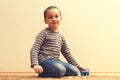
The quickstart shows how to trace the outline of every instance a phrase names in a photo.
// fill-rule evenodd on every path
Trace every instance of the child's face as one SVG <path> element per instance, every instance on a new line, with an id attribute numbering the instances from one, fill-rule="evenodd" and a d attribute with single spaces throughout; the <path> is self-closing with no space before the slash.
<path id="1" fill-rule="evenodd" d="M 54 9 L 56 8 L 48 10 L 47 10 L 46 14 L 45 23 L 48 24 L 49 27 L 54 30 L 57 30 L 60 23 L 62 19 L 62 18 L 58 10 L 59 9 Z"/>

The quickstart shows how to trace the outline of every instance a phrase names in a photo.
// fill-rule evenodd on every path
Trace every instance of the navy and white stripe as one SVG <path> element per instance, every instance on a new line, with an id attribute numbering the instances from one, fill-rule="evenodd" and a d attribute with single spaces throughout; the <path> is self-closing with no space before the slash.
<path id="1" fill-rule="evenodd" d="M 64 54 L 63 55 L 70 64 L 77 66 L 79 66 L 79 65 L 74 58 L 73 58 L 67 45 L 65 39 L 59 32 L 55 32 L 48 28 L 47 28 L 43 30 L 37 35 L 37 36 L 34 43 L 32 48 L 31 49 L 30 53 L 31 61 L 31 66 L 32 68 L 34 64 L 35 65 L 39 64 L 45 60 L 51 58 L 55 58 L 59 59 L 60 53 Z"/>

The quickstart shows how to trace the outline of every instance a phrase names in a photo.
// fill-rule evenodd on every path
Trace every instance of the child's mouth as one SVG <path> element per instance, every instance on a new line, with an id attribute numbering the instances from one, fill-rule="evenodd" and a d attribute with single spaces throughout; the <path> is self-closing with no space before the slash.
<path id="1" fill-rule="evenodd" d="M 57 24 L 57 22 L 53 22 L 52 24 Z"/>

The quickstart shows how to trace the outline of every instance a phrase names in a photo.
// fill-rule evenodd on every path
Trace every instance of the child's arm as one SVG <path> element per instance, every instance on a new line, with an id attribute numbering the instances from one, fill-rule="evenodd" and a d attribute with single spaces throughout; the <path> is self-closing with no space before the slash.
<path id="1" fill-rule="evenodd" d="M 38 53 L 40 52 L 40 48 L 42 45 L 44 41 L 45 35 L 45 34 L 42 30 L 37 36 L 33 45 L 30 52 L 31 65 L 32 69 L 34 65 L 39 65 L 38 60 Z"/>
<path id="2" fill-rule="evenodd" d="M 62 46 L 61 51 L 63 55 L 69 63 L 75 66 L 80 70 L 84 70 L 84 68 L 80 67 L 80 66 L 76 60 L 75 60 L 71 54 L 66 42 L 65 38 L 63 36 L 62 39 Z"/>
<path id="3" fill-rule="evenodd" d="M 62 37 L 62 42 L 61 51 L 63 55 L 69 63 L 77 67 L 78 66 L 79 66 L 78 62 L 75 60 L 71 54 L 65 39 L 66 38 Z"/>

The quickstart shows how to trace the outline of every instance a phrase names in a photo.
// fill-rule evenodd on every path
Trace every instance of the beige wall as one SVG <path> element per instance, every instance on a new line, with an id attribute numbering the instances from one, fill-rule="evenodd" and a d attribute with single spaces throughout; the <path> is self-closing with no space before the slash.
<path id="1" fill-rule="evenodd" d="M 83 67 L 90 68 L 91 72 L 120 72 L 120 19 L 120 1 L 118 0 L 0 0 L 0 72 L 9 71 L 34 71 L 29 67 L 30 65 L 30 61 L 29 56 L 30 48 L 31 48 L 34 41 L 35 37 L 39 32 L 41 30 L 47 26 L 44 24 L 43 17 L 43 11 L 47 6 L 52 5 L 56 5 L 61 9 L 63 18 L 62 22 L 60 26 L 60 32 L 64 34 L 73 55 Z"/>

